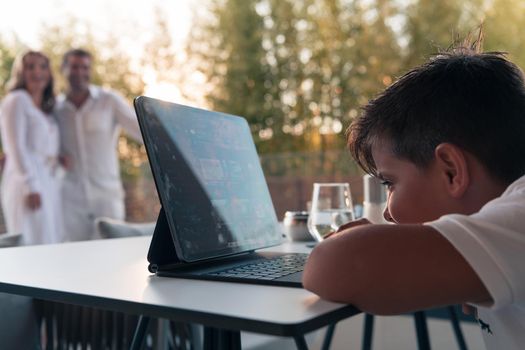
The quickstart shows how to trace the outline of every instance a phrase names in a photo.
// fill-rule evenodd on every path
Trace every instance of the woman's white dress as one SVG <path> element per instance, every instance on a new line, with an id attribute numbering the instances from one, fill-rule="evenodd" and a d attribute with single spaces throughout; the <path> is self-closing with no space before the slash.
<path id="1" fill-rule="evenodd" d="M 57 160 L 60 148 L 58 127 L 54 119 L 36 107 L 27 91 L 22 89 L 13 91 L 6 96 L 2 103 L 0 111 L 0 128 L 3 148 L 6 158 L 0 189 L 1 193 L 1 202 L 8 233 L 22 233 L 23 245 L 42 244 L 63 242 L 63 219 L 61 214 L 59 165 Z M 39 193 L 41 198 L 41 207 L 36 210 L 29 209 L 25 201 L 29 193 Z"/>

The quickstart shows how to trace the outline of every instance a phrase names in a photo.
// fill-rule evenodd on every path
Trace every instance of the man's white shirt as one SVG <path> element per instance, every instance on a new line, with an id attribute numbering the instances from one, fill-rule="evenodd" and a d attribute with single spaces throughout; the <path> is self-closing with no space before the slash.
<path id="1" fill-rule="evenodd" d="M 112 90 L 90 85 L 88 99 L 78 108 L 63 95 L 59 96 L 55 111 L 61 135 L 61 153 L 70 157 L 72 165 L 64 180 L 62 194 L 63 201 L 66 239 L 73 241 L 90 239 L 94 238 L 94 219 L 101 216 L 123 219 L 125 215 L 124 200 L 124 193 L 121 181 L 117 145 L 121 127 L 131 137 L 142 142 L 139 126 L 134 111 L 124 98 Z"/>

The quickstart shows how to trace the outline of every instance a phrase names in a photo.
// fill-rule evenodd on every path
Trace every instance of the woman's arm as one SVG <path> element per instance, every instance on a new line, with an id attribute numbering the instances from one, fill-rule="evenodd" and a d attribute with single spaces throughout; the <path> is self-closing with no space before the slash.
<path id="1" fill-rule="evenodd" d="M 7 152 L 7 161 L 12 163 L 17 172 L 23 179 L 26 187 L 22 190 L 26 196 L 38 194 L 41 190 L 38 183 L 38 174 L 34 167 L 33 160 L 30 156 L 30 151 L 28 148 L 28 139 L 27 135 L 29 124 L 26 110 L 28 101 L 27 102 L 21 94 L 14 94 L 7 97 L 2 106 L 2 116 L 3 120 L 2 141 Z M 27 199 L 28 206 L 33 208 L 38 207 L 39 201 Z"/>

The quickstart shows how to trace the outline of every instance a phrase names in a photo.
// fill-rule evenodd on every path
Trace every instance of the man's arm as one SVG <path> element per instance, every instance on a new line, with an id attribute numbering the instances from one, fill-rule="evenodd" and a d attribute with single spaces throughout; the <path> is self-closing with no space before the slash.
<path id="1" fill-rule="evenodd" d="M 117 93 L 112 91 L 112 97 L 114 101 L 114 106 L 115 116 L 119 125 L 124 129 L 124 131 L 136 141 L 142 144 L 143 142 L 142 137 L 136 115 L 133 109 L 126 101 L 122 96 Z"/>
<path id="2" fill-rule="evenodd" d="M 489 301 L 491 297 L 475 272 L 455 248 L 433 228 L 425 225 L 363 225 L 349 230 L 324 241 L 312 251 L 304 271 L 303 284 L 305 288 L 328 300 L 350 303 L 364 311 L 375 314 L 395 314 L 433 307 L 468 302 L 478 302 Z"/>

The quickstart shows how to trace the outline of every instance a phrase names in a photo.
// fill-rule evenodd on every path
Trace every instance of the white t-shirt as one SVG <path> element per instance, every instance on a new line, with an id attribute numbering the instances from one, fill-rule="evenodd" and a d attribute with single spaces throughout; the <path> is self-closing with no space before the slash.
<path id="1" fill-rule="evenodd" d="M 478 316 L 487 349 L 508 350 L 525 349 L 525 175 L 510 185 L 501 196 L 485 204 L 478 213 L 469 216 L 454 214 L 444 216 L 437 220 L 426 224 L 431 226 L 447 238 L 462 255 L 478 275 L 492 297 L 493 303 L 486 305 L 475 305 L 478 309 Z"/>

